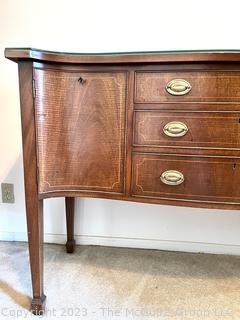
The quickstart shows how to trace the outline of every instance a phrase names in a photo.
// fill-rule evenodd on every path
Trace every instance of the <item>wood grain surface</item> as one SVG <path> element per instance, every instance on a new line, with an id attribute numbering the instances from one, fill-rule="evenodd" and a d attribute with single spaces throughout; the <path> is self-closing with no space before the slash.
<path id="1" fill-rule="evenodd" d="M 36 69 L 34 73 L 36 92 L 36 115 L 38 142 L 39 182 L 39 191 L 41 192 L 53 189 L 78 190 L 88 190 L 123 193 L 124 189 L 125 125 L 126 93 L 126 74 L 119 72 L 111 73 L 105 72 L 70 72 Z M 82 83 L 78 80 L 83 78 Z"/>
<path id="2" fill-rule="evenodd" d="M 23 149 L 24 176 L 25 188 L 25 194 L 26 212 L 28 236 L 30 264 L 32 280 L 33 298 L 31 304 L 31 311 L 38 316 L 44 310 L 46 297 L 44 294 L 43 283 L 43 200 L 38 199 L 38 187 L 36 141 L 36 129 L 34 113 L 34 102 L 32 88 L 32 62 L 19 62 L 19 76 L 20 90 L 21 112 L 22 133 Z"/>
<path id="3" fill-rule="evenodd" d="M 240 102 L 240 71 L 235 70 L 235 71 L 207 71 L 203 72 L 195 71 L 184 72 L 186 71 L 172 72 L 136 72 L 135 95 L 135 102 L 149 103 L 170 102 L 213 102 Z M 166 87 L 169 82 L 175 79 L 183 79 L 189 82 L 192 88 L 186 95 L 176 96 L 170 94 L 166 91 Z"/>
<path id="4" fill-rule="evenodd" d="M 133 194 L 148 197 L 173 198 L 181 200 L 190 199 L 205 201 L 240 202 L 240 188 L 238 187 L 240 174 L 240 159 L 227 159 L 221 158 L 181 156 L 170 155 L 166 156 L 162 155 L 144 154 L 134 154 L 133 161 L 133 179 L 132 190 Z M 184 176 L 184 182 L 179 185 L 165 185 L 160 179 L 161 174 L 169 170 L 175 170 L 181 172 Z"/>
<path id="5" fill-rule="evenodd" d="M 175 111 L 169 112 L 143 111 L 141 112 L 135 112 L 134 131 L 134 145 L 157 146 L 176 146 L 206 148 L 240 148 L 240 113 L 232 112 L 179 112 Z M 188 130 L 184 136 L 178 137 L 171 137 L 166 135 L 163 130 L 165 125 L 174 121 L 183 123 L 187 126 Z"/>
<path id="6" fill-rule="evenodd" d="M 227 62 L 231 61 L 240 62 L 240 50 L 219 50 L 179 51 L 173 52 L 169 51 L 135 52 L 104 53 L 96 53 L 98 54 L 56 52 L 52 51 L 42 50 L 34 48 L 5 48 L 5 57 L 16 62 L 25 59 L 40 61 L 59 62 L 66 63 L 103 64 L 120 63 L 118 64 L 141 63 L 155 63 L 196 62 Z"/>
<path id="7" fill-rule="evenodd" d="M 43 199 L 53 197 L 65 197 L 66 209 L 67 241 L 66 246 L 69 253 L 74 251 L 74 197 L 100 198 L 182 206 L 230 209 L 240 209 L 240 133 L 240 51 L 224 52 L 196 52 L 113 54 L 68 54 L 44 51 L 28 48 L 7 48 L 4 56 L 19 63 L 19 72 L 26 208 L 33 295 L 31 307 L 34 314 L 39 314 L 44 310 L 45 298 L 43 287 Z M 173 79 L 184 79 L 190 83 L 192 89 L 186 94 L 181 96 L 169 94 L 165 86 Z M 163 133 L 164 126 L 171 121 L 178 121 L 187 126 L 187 133 L 181 137 L 170 137 Z M 169 186 L 163 178 L 163 173 L 170 170 L 177 171 L 182 183 Z"/>

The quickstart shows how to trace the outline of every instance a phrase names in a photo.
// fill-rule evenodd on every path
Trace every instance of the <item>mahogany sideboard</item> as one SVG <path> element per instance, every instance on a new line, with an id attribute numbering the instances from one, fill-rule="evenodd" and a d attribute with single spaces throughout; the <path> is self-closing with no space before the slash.
<path id="1" fill-rule="evenodd" d="M 51 197 L 65 197 L 66 205 L 67 239 L 66 248 L 69 253 L 74 252 L 74 197 L 94 197 L 183 206 L 214 208 L 240 209 L 240 51 L 214 51 L 84 54 L 53 52 L 29 48 L 6 48 L 5 57 L 18 63 L 20 92 L 25 187 L 26 209 L 33 293 L 32 308 L 33 313 L 38 314 L 44 309 L 45 297 L 43 287 L 43 199 Z"/>

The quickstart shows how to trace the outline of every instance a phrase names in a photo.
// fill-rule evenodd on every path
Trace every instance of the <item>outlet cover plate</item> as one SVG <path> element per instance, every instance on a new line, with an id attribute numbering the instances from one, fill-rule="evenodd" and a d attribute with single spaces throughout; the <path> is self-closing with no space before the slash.
<path id="1" fill-rule="evenodd" d="M 2 197 L 2 203 L 13 203 L 15 202 L 14 193 L 14 185 L 10 183 L 1 183 Z"/>

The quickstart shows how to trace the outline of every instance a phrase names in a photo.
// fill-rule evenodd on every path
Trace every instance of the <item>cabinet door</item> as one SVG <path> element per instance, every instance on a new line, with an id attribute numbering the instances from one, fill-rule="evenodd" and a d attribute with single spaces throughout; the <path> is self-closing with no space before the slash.
<path id="1" fill-rule="evenodd" d="M 125 133 L 126 89 L 127 81 L 125 72 L 87 72 L 47 69 L 35 69 L 34 74 L 36 95 L 35 100 L 37 135 L 39 178 L 39 193 L 64 190 L 77 191 L 86 191 L 116 193 L 124 193 L 124 177 Z"/>

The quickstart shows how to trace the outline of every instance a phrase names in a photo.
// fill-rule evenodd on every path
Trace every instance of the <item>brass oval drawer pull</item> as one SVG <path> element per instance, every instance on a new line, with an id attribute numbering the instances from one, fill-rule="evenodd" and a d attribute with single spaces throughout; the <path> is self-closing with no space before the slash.
<path id="1" fill-rule="evenodd" d="M 174 95 L 184 95 L 188 93 L 192 88 L 189 82 L 183 79 L 174 79 L 167 83 L 166 90 L 169 94 Z"/>
<path id="2" fill-rule="evenodd" d="M 174 170 L 167 170 L 161 174 L 160 179 L 164 184 L 171 185 L 180 185 L 184 180 L 184 176 L 181 172 Z"/>
<path id="3" fill-rule="evenodd" d="M 173 121 L 166 124 L 163 129 L 164 134 L 170 137 L 180 137 L 184 136 L 188 132 L 188 128 L 187 125 L 181 122 L 175 121 Z"/>

